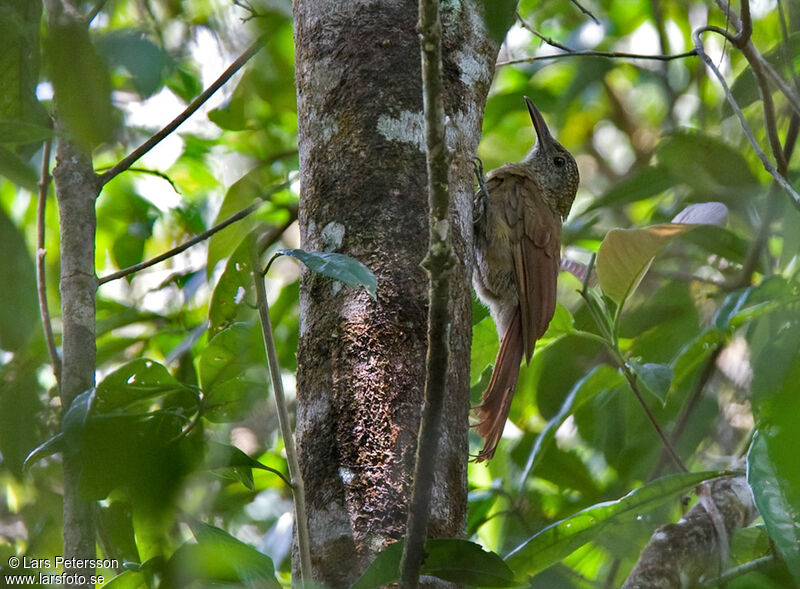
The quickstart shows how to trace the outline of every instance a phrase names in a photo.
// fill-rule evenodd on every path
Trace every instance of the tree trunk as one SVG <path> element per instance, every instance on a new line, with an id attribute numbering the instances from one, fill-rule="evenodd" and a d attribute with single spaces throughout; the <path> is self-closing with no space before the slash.
<path id="1" fill-rule="evenodd" d="M 378 277 L 377 301 L 372 301 L 364 290 L 346 288 L 318 275 L 304 273 L 301 284 L 301 333 L 298 354 L 298 400 L 297 435 L 308 504 L 315 579 L 335 588 L 351 583 L 380 549 L 403 535 L 423 395 L 428 283 L 421 265 L 428 243 L 426 179 L 416 2 L 406 0 L 331 2 L 297 0 L 294 4 L 301 185 L 300 230 L 304 249 L 342 252 L 363 261 Z M 498 45 L 490 39 L 473 2 L 443 6 L 445 113 L 449 117 L 447 138 L 454 157 L 450 172 L 454 252 L 461 262 L 454 270 L 451 286 L 451 363 L 429 530 L 431 536 L 456 537 L 463 533 L 466 509 L 466 475 L 469 392 L 472 160 L 479 141 L 483 109 L 493 72 Z"/>
<path id="2" fill-rule="evenodd" d="M 99 191 L 99 183 L 88 157 L 69 142 L 60 139 L 57 152 L 57 165 L 53 172 L 59 208 L 61 244 L 61 262 L 62 374 L 60 389 L 62 412 L 66 412 L 76 397 L 94 386 L 96 357 L 95 322 L 95 304 L 96 282 L 94 262 L 95 231 L 96 227 L 95 200 Z M 73 448 L 65 448 L 63 455 L 64 486 L 63 507 L 64 558 L 84 560 L 96 558 L 94 502 L 81 497 L 80 484 L 82 459 Z M 64 567 L 64 574 L 83 576 L 88 582 L 69 583 L 70 587 L 94 587 L 88 581 L 95 568 L 86 566 Z"/>

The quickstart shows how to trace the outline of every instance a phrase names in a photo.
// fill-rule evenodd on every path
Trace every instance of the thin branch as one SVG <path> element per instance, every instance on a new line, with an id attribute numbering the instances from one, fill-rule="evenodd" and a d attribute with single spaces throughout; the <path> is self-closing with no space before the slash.
<path id="1" fill-rule="evenodd" d="M 417 589 L 424 556 L 424 545 L 427 537 L 431 495 L 437 463 L 439 433 L 445 395 L 450 352 L 449 347 L 450 318 L 449 307 L 451 270 L 455 262 L 450 235 L 449 215 L 450 199 L 448 176 L 451 157 L 445 142 L 442 67 L 442 29 L 439 12 L 439 0 L 419 0 L 419 30 L 422 68 L 423 105 L 425 125 L 429 213 L 429 249 L 423 264 L 430 275 L 425 388 L 420 427 L 418 434 L 412 494 L 409 506 L 406 535 L 400 567 L 400 586 L 404 589 Z"/>
<path id="2" fill-rule="evenodd" d="M 304 485 L 282 383 L 282 378 L 277 355 L 263 275 L 260 270 L 260 259 L 257 242 L 253 240 L 252 248 L 253 266 L 253 276 L 264 343 L 267 354 L 268 364 L 282 437 L 286 453 L 295 507 L 295 520 L 300 558 L 301 581 L 311 581 L 312 575 L 309 528 L 305 502 Z"/>
<path id="3" fill-rule="evenodd" d="M 648 419 L 662 441 L 664 448 L 678 468 L 684 473 L 689 472 L 686 466 L 678 455 L 669 439 L 664 432 L 646 402 L 638 386 L 636 375 L 631 371 L 625 362 L 620 359 L 620 364 L 624 375 L 628 381 L 629 385 L 644 411 Z"/>
<path id="4" fill-rule="evenodd" d="M 573 4 L 584 14 L 590 17 L 595 23 L 599 25 L 600 23 L 596 16 L 583 6 L 576 0 L 571 0 L 572 4 Z"/>
<path id="5" fill-rule="evenodd" d="M 667 61 L 697 56 L 698 52 L 694 49 L 681 53 L 668 55 L 656 54 L 640 54 L 624 52 L 602 51 L 587 50 L 573 51 L 520 58 L 497 62 L 495 67 L 499 67 L 521 63 L 530 63 L 538 61 L 569 57 L 597 57 L 619 59 L 639 59 L 644 60 Z"/>
<path id="6" fill-rule="evenodd" d="M 173 190 L 180 195 L 182 194 L 176 184 L 169 175 L 161 171 L 148 168 L 138 167 L 130 167 L 127 171 L 140 173 L 155 176 L 164 180 L 169 183 Z M 103 172 L 111 169 L 111 166 L 103 168 L 99 168 L 97 172 Z"/>
<path id="7" fill-rule="evenodd" d="M 176 129 L 193 114 L 242 67 L 260 50 L 266 39 L 266 35 L 262 35 L 252 44 L 205 90 L 193 100 L 184 111 L 163 128 L 106 172 L 100 176 L 101 185 L 104 185 L 119 174 L 129 169 L 136 161 L 153 148 Z"/>
<path id="8" fill-rule="evenodd" d="M 800 209 L 800 195 L 778 171 L 760 147 L 744 117 L 741 109 L 732 94 L 721 72 L 704 50 L 701 36 L 704 32 L 711 31 L 728 36 L 727 32 L 717 27 L 705 26 L 693 32 L 693 38 L 696 53 L 706 64 L 718 80 L 729 103 L 740 122 L 742 129 L 765 168 L 782 188 L 787 192 L 796 208 Z"/>
<path id="9" fill-rule="evenodd" d="M 726 571 L 717 577 L 704 582 L 699 582 L 698 587 L 703 588 L 712 588 L 721 586 L 726 583 L 746 574 L 767 568 L 775 564 L 778 560 L 773 553 L 732 568 Z"/>
<path id="10" fill-rule="evenodd" d="M 53 332 L 47 297 L 46 271 L 45 258 L 46 254 L 45 243 L 45 219 L 47 195 L 52 178 L 49 169 L 52 141 L 48 139 L 44 142 L 42 158 L 42 162 L 37 205 L 36 237 L 37 241 L 37 262 L 36 269 L 37 289 L 42 325 L 48 352 L 50 357 L 53 371 L 56 380 L 60 385 L 61 377 L 61 359 L 57 349 Z"/>
<path id="11" fill-rule="evenodd" d="M 150 267 L 175 256 L 203 241 L 232 224 L 247 217 L 264 204 L 269 196 L 289 186 L 288 180 L 272 189 L 258 201 L 235 213 L 213 227 L 178 246 L 150 259 L 123 269 L 98 279 L 98 286 L 124 277 Z M 289 208 L 292 222 L 296 216 L 296 208 Z"/>
<path id="12" fill-rule="evenodd" d="M 716 361 L 722 350 L 721 346 L 717 345 L 711 354 L 688 400 L 685 404 L 675 426 L 670 435 L 670 441 L 676 445 L 685 430 L 690 418 L 701 398 L 706 385 L 716 370 Z M 658 478 L 661 474 L 670 458 L 666 449 L 664 449 L 655 469 L 654 469 L 649 478 L 651 480 Z"/>

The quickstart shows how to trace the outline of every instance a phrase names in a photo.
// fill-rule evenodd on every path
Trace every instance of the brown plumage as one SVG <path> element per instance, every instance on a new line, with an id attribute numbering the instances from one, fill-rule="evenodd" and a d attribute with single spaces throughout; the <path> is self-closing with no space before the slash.
<path id="1" fill-rule="evenodd" d="M 497 327 L 500 346 L 490 382 L 477 409 L 479 420 L 477 431 L 486 441 L 475 461 L 491 460 L 504 428 L 517 382 L 522 356 L 529 362 L 537 339 L 545 332 L 555 310 L 557 277 L 560 264 L 560 237 L 562 220 L 568 214 L 577 190 L 579 179 L 576 161 L 551 135 L 540 113 L 529 99 L 525 98 L 537 137 L 536 144 L 522 162 L 505 164 L 489 173 L 485 183 L 476 195 L 474 215 L 474 260 L 473 283 L 478 296 L 488 307 Z"/>

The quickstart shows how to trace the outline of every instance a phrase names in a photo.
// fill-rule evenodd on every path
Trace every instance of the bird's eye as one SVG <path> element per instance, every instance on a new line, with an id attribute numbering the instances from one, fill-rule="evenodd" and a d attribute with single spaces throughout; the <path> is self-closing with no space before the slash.
<path id="1" fill-rule="evenodd" d="M 555 166 L 560 168 L 565 166 L 566 162 L 565 158 L 560 156 L 556 156 L 555 158 L 554 156 L 553 162 Z"/>

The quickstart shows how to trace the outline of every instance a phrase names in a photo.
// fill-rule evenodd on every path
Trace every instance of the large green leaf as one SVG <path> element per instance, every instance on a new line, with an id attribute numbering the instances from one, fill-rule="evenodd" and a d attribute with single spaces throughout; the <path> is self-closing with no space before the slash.
<path id="1" fill-rule="evenodd" d="M 200 356 L 198 363 L 198 376 L 204 395 L 204 414 L 209 420 L 225 422 L 241 418 L 257 399 L 265 397 L 267 393 L 266 361 L 263 343 L 258 325 L 254 323 L 235 323 L 214 336 Z"/>
<path id="2" fill-rule="evenodd" d="M 675 176 L 666 168 L 659 166 L 650 166 L 636 171 L 620 182 L 616 184 L 605 193 L 598 198 L 587 208 L 586 212 L 608 206 L 620 206 L 655 196 L 672 187 L 677 183 Z"/>
<path id="3" fill-rule="evenodd" d="M 796 308 L 775 316 L 764 316 L 748 336 L 756 354 L 753 364 L 752 396 L 757 420 L 757 429 L 747 456 L 747 476 L 755 501 L 771 539 L 780 552 L 796 583 L 800 582 L 800 463 L 797 459 L 797 450 L 800 445 L 800 431 L 796 419 L 800 411 L 800 397 L 797 393 L 797 384 L 800 380 L 800 321 Z"/>
<path id="4" fill-rule="evenodd" d="M 501 558 L 497 554 L 487 551 L 477 544 L 465 540 L 455 539 L 429 539 L 425 546 L 426 557 L 420 572 L 424 575 L 431 575 L 447 581 L 471 586 L 492 587 L 510 587 L 517 586 L 512 572 Z M 398 581 L 400 562 L 404 543 L 401 539 L 382 550 L 351 589 L 375 589 Z"/>
<path id="5" fill-rule="evenodd" d="M 90 38 L 87 24 L 82 21 L 58 22 L 51 27 L 45 46 L 46 65 L 52 84 L 59 117 L 73 137 L 88 147 L 94 146 L 110 140 L 114 133 L 116 125 L 115 115 L 111 100 L 111 83 L 107 67 L 97 54 Z"/>
<path id="6" fill-rule="evenodd" d="M 588 375 L 577 382 L 565 399 L 558 413 L 549 420 L 545 428 L 539 435 L 528 457 L 526 465 L 520 478 L 520 488 L 524 484 L 528 476 L 534 471 L 545 451 L 554 438 L 558 429 L 568 417 L 601 392 L 619 385 L 623 380 L 622 375 L 616 370 L 604 363 L 592 370 Z"/>
<path id="7" fill-rule="evenodd" d="M 343 254 L 328 252 L 313 252 L 297 249 L 281 249 L 275 255 L 286 255 L 296 258 L 314 272 L 327 276 L 351 286 L 364 286 L 372 298 L 376 299 L 377 278 L 366 266 L 354 258 Z"/>
<path id="8" fill-rule="evenodd" d="M 211 338 L 227 327 L 236 322 L 239 317 L 241 310 L 253 304 L 253 292 L 254 288 L 252 268 L 253 242 L 254 237 L 252 233 L 243 239 L 241 243 L 227 261 L 225 269 L 214 289 L 209 307 L 209 334 Z"/>
<path id="9" fill-rule="evenodd" d="M 718 201 L 690 205 L 676 215 L 672 222 L 660 224 L 638 229 L 613 229 L 607 234 L 598 251 L 597 258 L 597 273 L 599 283 L 604 293 L 620 303 L 624 302 L 636 288 L 648 270 L 655 255 L 675 237 L 702 224 L 720 225 L 725 222 L 727 215 L 727 207 Z"/>
<path id="10" fill-rule="evenodd" d="M 742 153 L 719 139 L 706 134 L 696 133 L 675 132 L 665 137 L 658 146 L 656 153 L 660 165 L 664 166 L 679 180 L 695 189 L 699 193 L 707 197 L 718 195 L 722 197 L 729 194 L 750 190 L 758 183 Z"/>
<path id="11" fill-rule="evenodd" d="M 583 510 L 565 519 L 548 526 L 511 552 L 506 558 L 509 565 L 519 575 L 533 575 L 558 562 L 580 547 L 596 538 L 607 526 L 633 518 L 645 511 L 676 495 L 687 491 L 701 482 L 722 475 L 716 472 L 702 472 L 673 475 L 661 478 L 635 490 L 618 500 L 601 503 Z"/>
<path id="12" fill-rule="evenodd" d="M 139 358 L 128 363 L 106 376 L 97 386 L 96 391 L 97 400 L 96 407 L 99 412 L 108 412 L 128 406 L 137 401 L 152 398 L 169 392 L 182 390 L 186 387 L 170 374 L 163 365 L 146 358 Z"/>
<path id="13" fill-rule="evenodd" d="M 775 544 L 796 582 L 800 585 L 800 511 L 800 463 L 797 459 L 797 449 L 800 445 L 796 416 L 800 410 L 800 403 L 793 402 L 781 416 L 772 416 L 757 429 L 747 456 L 747 476 L 759 513 L 763 518 L 771 540 Z"/>
<path id="14" fill-rule="evenodd" d="M 130 76 L 131 83 L 136 91 L 145 98 L 160 88 L 165 70 L 170 63 L 169 56 L 159 47 L 149 39 L 140 31 L 129 29 L 119 29 L 110 31 L 97 39 L 95 45 L 99 54 L 104 58 L 111 68 L 124 68 Z"/>
<path id="15" fill-rule="evenodd" d="M 27 249 L 24 238 L 0 207 L 0 251 L 3 257 L 2 276 L 0 285 L 0 348 L 7 350 L 16 350 L 26 343 L 37 326 L 39 312 L 37 302 L 34 262 Z"/>
<path id="16" fill-rule="evenodd" d="M 606 236 L 601 245 L 597 255 L 596 267 L 599 284 L 605 294 L 622 303 L 631 295 L 643 278 L 652 263 L 654 256 L 676 236 L 689 230 L 692 226 L 667 223 L 640 229 L 612 229 Z"/>
<path id="17" fill-rule="evenodd" d="M 174 587 L 205 586 L 212 584 L 226 584 L 235 583 L 239 586 L 255 589 L 280 589 L 280 585 L 275 577 L 274 565 L 269 557 L 259 552 L 253 547 L 235 538 L 220 528 L 199 522 L 194 522 L 190 525 L 198 542 L 182 544 L 169 560 L 168 567 L 167 586 Z"/>

